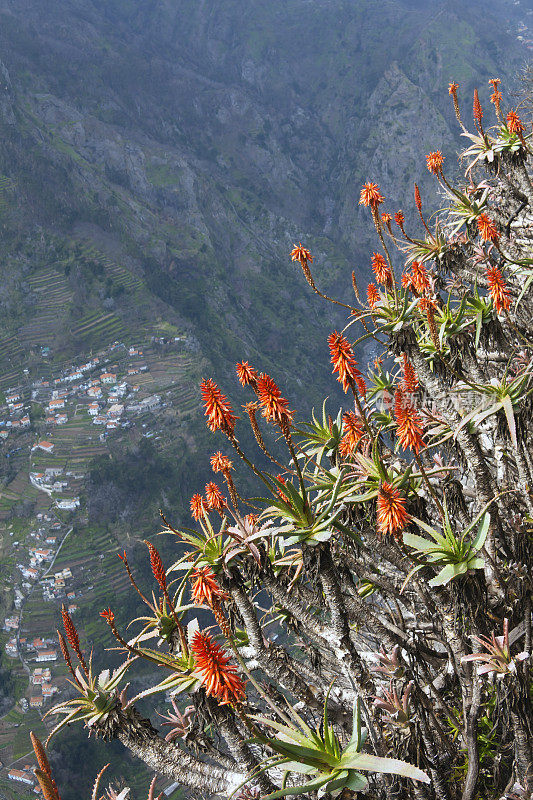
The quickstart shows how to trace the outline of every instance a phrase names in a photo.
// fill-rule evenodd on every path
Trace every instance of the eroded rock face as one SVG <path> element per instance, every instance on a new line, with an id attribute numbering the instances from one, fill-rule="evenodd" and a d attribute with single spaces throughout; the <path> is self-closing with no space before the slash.
<path id="1" fill-rule="evenodd" d="M 447 153 L 452 171 L 459 142 L 446 95 L 447 81 L 457 77 L 467 94 L 493 74 L 510 75 L 522 56 L 519 45 L 507 37 L 497 16 L 515 12 L 498 2 L 460 6 L 453 2 L 346 2 L 342 0 L 229 0 L 223 3 L 205 0 L 102 0 L 36 3 L 29 0 L 1 0 L 0 5 L 0 127 L 0 171 L 14 180 L 19 201 L 10 224 L 35 225 L 68 236 L 84 229 L 100 247 L 120 253 L 149 283 L 151 292 L 194 328 L 209 356 L 213 331 L 222 324 L 244 343 L 263 342 L 273 357 L 293 349 L 287 333 L 298 317 L 304 351 L 311 356 L 330 322 L 319 319 L 299 273 L 289 266 L 287 254 L 293 240 L 303 239 L 316 255 L 315 271 L 327 288 L 348 292 L 348 275 L 355 264 L 364 279 L 375 243 L 366 213 L 356 205 L 360 184 L 370 178 L 381 185 L 393 211 L 401 205 L 408 220 L 414 179 L 428 198 L 434 190 L 422 156 L 436 147 Z M 231 342 L 221 342 L 216 351 L 221 363 L 238 355 Z"/>

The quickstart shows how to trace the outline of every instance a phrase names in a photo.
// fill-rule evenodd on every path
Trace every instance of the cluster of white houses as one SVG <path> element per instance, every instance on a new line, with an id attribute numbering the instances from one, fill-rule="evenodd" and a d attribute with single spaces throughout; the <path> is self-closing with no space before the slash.
<path id="1" fill-rule="evenodd" d="M 0 419 L 0 439 L 6 439 L 13 430 L 29 428 L 31 424 L 29 413 L 29 407 L 24 401 L 22 393 L 16 390 L 10 390 L 6 393 L 5 400 L 7 415 L 4 419 Z"/>

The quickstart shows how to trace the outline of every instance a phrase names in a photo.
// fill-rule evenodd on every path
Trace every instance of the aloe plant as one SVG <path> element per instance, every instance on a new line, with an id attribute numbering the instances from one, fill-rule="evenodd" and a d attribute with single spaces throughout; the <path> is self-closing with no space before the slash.
<path id="1" fill-rule="evenodd" d="M 367 736 L 367 730 L 361 726 L 361 703 L 358 697 L 354 703 L 352 737 L 343 749 L 333 726 L 329 723 L 327 708 L 328 696 L 325 698 L 322 725 L 313 730 L 292 707 L 288 709 L 294 724 L 288 725 L 258 716 L 253 717 L 255 721 L 276 732 L 276 737 L 257 736 L 259 741 L 273 750 L 277 756 L 262 763 L 260 772 L 276 767 L 281 768 L 286 774 L 283 787 L 267 795 L 263 800 L 273 800 L 290 795 L 303 795 L 316 790 L 319 798 L 328 793 L 337 793 L 344 789 L 358 791 L 366 789 L 367 781 L 362 772 L 393 774 L 428 783 L 430 779 L 424 771 L 402 760 L 377 756 L 362 752 Z M 286 786 L 287 779 L 292 772 L 310 779 L 299 785 Z"/>
<path id="2" fill-rule="evenodd" d="M 453 531 L 446 502 L 443 502 L 444 517 L 442 533 L 438 531 L 416 517 L 412 520 L 423 530 L 428 533 L 431 539 L 426 539 L 420 536 L 409 533 L 403 533 L 403 542 L 414 549 L 417 554 L 424 557 L 425 563 L 417 566 L 410 572 L 406 582 L 417 571 L 428 563 L 443 565 L 437 575 L 429 581 L 429 586 L 443 586 L 459 576 L 484 567 L 486 561 L 479 554 L 484 545 L 490 525 L 490 516 L 485 507 L 458 537 Z M 479 525 L 473 539 L 469 538 L 478 524 Z"/>
<path id="3" fill-rule="evenodd" d="M 63 701 L 52 708 L 47 714 L 62 715 L 64 719 L 51 730 L 47 742 L 62 729 L 73 722 L 83 722 L 89 727 L 105 722 L 108 717 L 120 704 L 117 689 L 132 662 L 130 658 L 112 673 L 108 668 L 96 675 L 92 673 L 92 660 L 89 661 L 88 675 L 85 675 L 80 667 L 75 668 L 75 681 L 68 681 L 79 691 L 79 696 L 73 699 Z"/>

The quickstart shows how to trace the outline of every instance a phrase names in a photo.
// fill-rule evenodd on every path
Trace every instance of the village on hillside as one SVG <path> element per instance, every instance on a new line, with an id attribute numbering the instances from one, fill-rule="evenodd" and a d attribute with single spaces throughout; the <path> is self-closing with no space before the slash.
<path id="1" fill-rule="evenodd" d="M 64 366 L 51 376 L 31 379 L 6 388 L 0 408 L 0 451 L 17 459 L 16 477 L 0 489 L 0 531 L 4 545 L 3 563 L 11 566 L 11 574 L 1 578 L 8 611 L 0 622 L 0 644 L 17 680 L 17 704 L 0 719 L 0 796 L 13 788 L 13 798 L 41 796 L 33 774 L 35 762 L 29 747 L 28 733 L 31 728 L 47 733 L 42 718 L 56 698 L 69 689 L 54 624 L 63 603 L 74 620 L 84 603 L 99 597 L 102 573 L 117 592 L 124 589 L 124 576 L 108 540 L 91 538 L 85 549 L 70 536 L 76 523 L 86 521 L 85 484 L 92 457 L 107 452 L 114 436 L 137 442 L 141 438 L 158 438 L 170 414 L 175 425 L 199 406 L 198 389 L 189 372 L 195 349 L 184 337 L 153 337 L 141 345 L 126 345 L 117 341 L 92 356 Z M 30 502 L 30 515 L 20 519 L 16 511 L 24 501 Z M 42 358 L 50 358 L 50 352 L 45 349 Z"/>

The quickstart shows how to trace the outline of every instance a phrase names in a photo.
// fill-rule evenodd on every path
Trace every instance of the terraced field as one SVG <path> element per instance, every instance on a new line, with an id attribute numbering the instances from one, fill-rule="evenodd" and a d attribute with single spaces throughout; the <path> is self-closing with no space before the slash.
<path id="1" fill-rule="evenodd" d="M 122 339 L 127 338 L 127 331 L 123 321 L 115 313 L 109 313 L 95 312 L 84 317 L 71 327 L 70 332 L 83 346 L 96 348 L 107 342 L 117 339 Z"/>
<path id="2" fill-rule="evenodd" d="M 63 425 L 55 427 L 49 436 L 49 440 L 54 444 L 54 452 L 50 454 L 39 451 L 32 453 L 31 460 L 32 470 L 42 470 L 47 467 L 60 466 L 66 469 L 78 470 L 82 472 L 89 467 L 91 459 L 105 451 L 105 445 L 99 441 L 98 435 L 100 430 L 96 428 L 88 418 L 79 414 Z"/>
<path id="3" fill-rule="evenodd" d="M 27 347 L 49 346 L 54 343 L 57 335 L 67 317 L 69 306 L 73 298 L 72 292 L 69 288 L 65 275 L 52 267 L 47 267 L 37 271 L 29 278 L 28 282 L 35 299 L 35 304 L 32 311 L 32 317 L 19 331 L 20 342 Z"/>
<path id="4" fill-rule="evenodd" d="M 17 335 L 11 335 L 0 338 L 0 389 L 5 389 L 19 382 L 22 366 L 22 362 L 24 358 L 25 354 Z"/>

